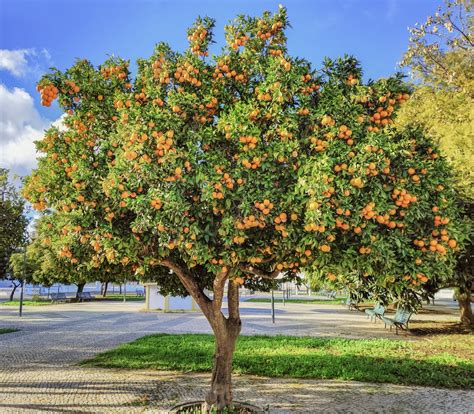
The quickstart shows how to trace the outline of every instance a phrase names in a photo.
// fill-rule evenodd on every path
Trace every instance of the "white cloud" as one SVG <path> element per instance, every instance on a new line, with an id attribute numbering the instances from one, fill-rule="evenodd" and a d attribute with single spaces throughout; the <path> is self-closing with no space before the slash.
<path id="1" fill-rule="evenodd" d="M 14 50 L 4 49 L 0 49 L 0 70 L 4 70 L 9 72 L 16 77 L 22 77 L 29 73 L 32 73 L 36 75 L 44 71 L 51 63 L 51 57 L 49 53 L 45 48 L 38 52 L 36 49 L 20 49 Z"/>
<path id="2" fill-rule="evenodd" d="M 0 167 L 7 168 L 13 173 L 20 175 L 25 175 L 30 173 L 31 169 L 36 167 L 37 162 L 36 159 L 37 155 L 34 142 L 42 137 L 44 130 L 50 125 L 50 121 L 41 117 L 34 105 L 33 98 L 23 89 L 16 87 L 10 90 L 4 85 L 0 83 Z"/>

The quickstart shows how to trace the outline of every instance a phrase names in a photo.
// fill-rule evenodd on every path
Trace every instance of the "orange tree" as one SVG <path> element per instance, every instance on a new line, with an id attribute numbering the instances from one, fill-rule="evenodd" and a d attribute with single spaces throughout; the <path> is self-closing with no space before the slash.
<path id="1" fill-rule="evenodd" d="M 34 238 L 27 248 L 27 255 L 30 266 L 30 277 L 34 282 L 49 286 L 55 283 L 75 284 L 77 288 L 76 299 L 83 290 L 86 283 L 98 280 L 102 282 L 121 282 L 125 279 L 130 280 L 135 279 L 132 271 L 121 264 L 115 264 L 110 258 L 110 251 L 105 251 L 105 261 L 98 262 L 94 254 L 97 248 L 96 240 L 90 240 L 90 233 L 84 232 L 81 225 L 75 224 L 82 218 L 78 217 L 73 218 L 73 214 L 60 212 L 47 212 L 35 223 Z M 111 236 L 104 234 L 106 238 Z"/>
<path id="2" fill-rule="evenodd" d="M 51 208 L 60 212 L 68 236 L 58 240 L 54 250 L 78 266 L 101 269 L 112 264 L 143 278 L 154 277 L 167 292 L 191 294 L 210 323 L 217 341 L 210 393 L 205 400 L 219 409 L 232 404 L 231 381 L 232 356 L 241 327 L 239 308 L 239 286 L 268 287 L 279 274 L 297 275 L 302 268 L 322 273 L 331 280 L 354 270 L 360 277 L 385 281 L 403 293 L 414 292 L 440 272 L 451 273 L 453 254 L 463 237 L 451 200 L 448 168 L 433 146 L 415 130 L 395 134 L 390 127 L 395 111 L 408 97 L 406 88 L 397 77 L 361 86 L 361 72 L 355 59 L 347 57 L 337 62 L 326 61 L 322 73 L 316 73 L 307 61 L 288 55 L 284 30 L 288 25 L 285 8 L 258 18 L 239 17 L 226 27 L 227 43 L 221 53 L 209 59 L 208 47 L 212 40 L 213 19 L 198 19 L 188 32 L 189 48 L 181 54 L 160 43 L 150 58 L 138 61 L 138 72 L 132 81 L 127 62 L 112 58 L 96 69 L 88 61 L 80 61 L 64 72 L 54 71 L 38 83 L 46 106 L 56 97 L 66 113 L 63 129 L 49 129 L 37 148 L 46 154 L 25 185 L 25 194 L 37 209 Z M 226 288 L 228 316 L 221 313 Z M 77 242 L 89 253 L 76 254 Z"/>
<path id="3" fill-rule="evenodd" d="M 421 303 L 421 299 L 431 296 L 450 276 L 458 254 L 469 233 L 467 224 L 460 220 L 449 165 L 441 155 L 437 146 L 418 129 L 408 127 L 401 131 L 395 131 L 391 126 L 398 109 L 410 96 L 399 75 L 362 86 L 352 79 L 360 79 L 360 70 L 352 59 L 325 62 L 325 83 L 319 95 L 318 111 L 322 117 L 317 129 L 319 153 L 311 155 L 300 169 L 299 190 L 308 195 L 305 229 L 319 233 L 309 244 L 323 252 L 306 269 L 307 276 L 338 288 L 346 288 L 351 296 L 372 297 L 381 302 L 395 301 L 407 308 L 416 309 Z"/>

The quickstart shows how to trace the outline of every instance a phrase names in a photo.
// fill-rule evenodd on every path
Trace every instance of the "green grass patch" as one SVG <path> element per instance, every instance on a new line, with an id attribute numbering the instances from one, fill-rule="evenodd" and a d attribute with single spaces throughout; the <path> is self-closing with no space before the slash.
<path id="1" fill-rule="evenodd" d="M 341 301 L 345 300 L 345 298 L 329 299 L 313 299 L 291 298 L 284 301 L 280 298 L 275 298 L 275 303 L 287 303 L 310 304 L 341 304 Z M 260 303 L 271 303 L 271 298 L 253 298 L 251 299 L 245 300 L 245 302 Z"/>
<path id="2" fill-rule="evenodd" d="M 374 339 L 361 340 L 282 336 L 240 336 L 234 358 L 234 372 L 272 377 L 283 377 L 351 380 L 432 386 L 452 388 L 474 388 L 474 360 L 464 353 L 457 354 L 454 348 L 447 348 L 445 340 L 438 343 L 436 339 L 408 342 L 400 340 Z M 146 336 L 82 362 L 82 365 L 112 368 L 172 370 L 201 372 L 211 370 L 214 347 L 213 335 L 199 334 L 167 335 L 163 334 Z M 463 337 L 464 345 L 474 349 L 474 336 L 458 335 Z M 451 340 L 456 341 L 456 335 L 450 335 Z"/>
<path id="3" fill-rule="evenodd" d="M 42 298 L 38 300 L 24 300 L 23 303 L 24 306 L 36 306 L 53 305 L 59 303 L 66 303 L 63 301 L 57 302 L 53 302 L 49 299 Z M 111 294 L 104 297 L 98 295 L 94 297 L 93 301 L 123 301 L 123 294 Z M 126 301 L 144 301 L 145 299 L 144 297 L 140 297 L 135 294 L 127 294 Z M 19 306 L 20 300 L 15 300 L 13 301 L 8 301 L 0 302 L 0 306 Z M 68 297 L 68 301 L 75 298 L 72 296 Z"/>
<path id="4" fill-rule="evenodd" d="M 0 334 L 5 334 L 19 331 L 19 329 L 13 328 L 0 328 Z"/>
<path id="5" fill-rule="evenodd" d="M 50 305 L 52 304 L 51 300 L 46 300 L 40 299 L 42 300 L 34 300 L 36 301 L 28 300 L 24 300 L 23 302 L 23 306 L 39 306 Z M 16 300 L 12 301 L 0 302 L 0 306 L 15 306 L 19 307 L 20 303 L 20 301 L 19 300 Z"/>
<path id="6" fill-rule="evenodd" d="M 115 301 L 123 301 L 123 294 L 115 293 L 113 294 L 107 294 L 106 298 L 99 295 L 95 296 L 95 300 L 104 301 L 102 300 Z M 134 292 L 132 295 L 132 293 L 126 295 L 126 301 L 144 301 L 146 297 L 142 296 L 137 296 Z"/>

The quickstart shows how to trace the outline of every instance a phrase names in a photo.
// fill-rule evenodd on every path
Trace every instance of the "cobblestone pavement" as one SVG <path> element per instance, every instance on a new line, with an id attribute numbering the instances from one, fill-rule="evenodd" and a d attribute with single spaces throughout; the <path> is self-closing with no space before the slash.
<path id="1" fill-rule="evenodd" d="M 15 309 L 0 306 L 0 327 L 19 327 L 19 332 L 0 335 L 0 413 L 161 413 L 179 403 L 203 398 L 210 375 L 140 370 L 135 371 L 83 368 L 73 364 L 97 353 L 147 334 L 159 332 L 210 332 L 202 314 L 159 314 L 138 312 L 141 303 L 95 302 L 37 307 L 27 307 L 23 318 L 17 318 Z M 268 404 L 271 413 L 368 413 L 469 413 L 474 405 L 474 391 L 442 390 L 425 387 L 409 387 L 393 385 L 323 380 L 272 379 L 247 376 L 234 376 L 235 399 L 249 402 L 264 408 Z M 267 304 L 243 304 L 244 335 L 253 333 L 361 337 L 397 337 L 382 328 L 380 324 L 372 325 L 359 313 L 348 311 L 339 306 L 329 305 L 310 306 L 293 304 L 279 307 L 275 326 L 271 322 Z"/>

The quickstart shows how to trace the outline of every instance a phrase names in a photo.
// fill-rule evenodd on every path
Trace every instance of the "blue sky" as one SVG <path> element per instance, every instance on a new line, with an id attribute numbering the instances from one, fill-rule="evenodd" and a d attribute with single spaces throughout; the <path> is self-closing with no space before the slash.
<path id="1" fill-rule="evenodd" d="M 42 129 L 61 115 L 57 107 L 44 108 L 39 105 L 39 97 L 35 90 L 35 82 L 49 66 L 65 69 L 78 57 L 86 57 L 98 65 L 110 55 L 117 55 L 134 61 L 151 53 L 156 42 L 165 41 L 178 50 L 186 48 L 186 29 L 198 15 L 207 15 L 217 20 L 215 34 L 216 43 L 214 51 L 223 43 L 223 26 L 238 14 L 260 15 L 264 10 L 277 10 L 279 2 L 287 7 L 292 27 L 287 33 L 290 53 L 310 60 L 318 68 L 324 56 L 335 57 L 348 53 L 353 54 L 361 60 L 366 78 L 377 78 L 392 74 L 407 47 L 408 37 L 407 27 L 423 21 L 435 10 L 442 0 L 295 0 L 279 1 L 257 0 L 180 0 L 6 0 L 0 0 L 0 164 L 22 174 L 28 173 L 35 164 L 32 140 L 40 138 Z"/>

